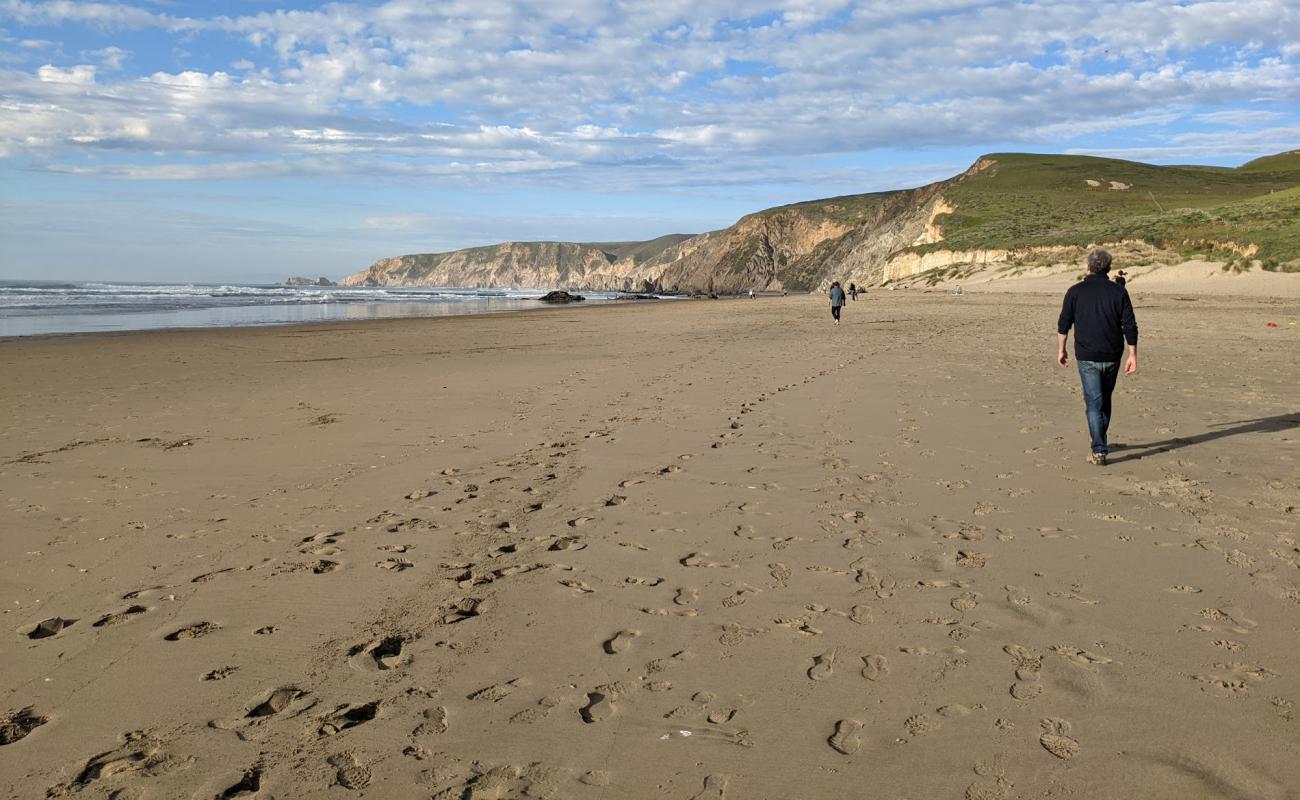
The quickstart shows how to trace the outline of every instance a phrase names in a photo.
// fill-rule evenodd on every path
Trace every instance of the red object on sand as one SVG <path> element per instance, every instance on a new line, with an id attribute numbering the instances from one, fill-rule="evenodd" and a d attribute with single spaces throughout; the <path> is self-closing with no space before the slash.
<path id="1" fill-rule="evenodd" d="M 1269 322 L 1266 327 L 1271 328 L 1278 328 L 1277 324 L 1273 322 Z"/>

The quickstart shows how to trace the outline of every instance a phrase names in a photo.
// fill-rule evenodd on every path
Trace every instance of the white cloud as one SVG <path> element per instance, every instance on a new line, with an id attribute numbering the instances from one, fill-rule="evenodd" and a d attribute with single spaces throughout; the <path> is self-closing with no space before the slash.
<path id="1" fill-rule="evenodd" d="M 0 69 L 0 152 L 83 173 L 176 179 L 308 174 L 439 177 L 470 180 L 551 172 L 575 183 L 597 183 L 622 164 L 623 180 L 651 186 L 670 176 L 681 184 L 794 178 L 787 161 L 889 148 L 1006 144 L 1069 147 L 1093 136 L 1176 134 L 1181 121 L 1280 130 L 1300 98 L 1300 12 L 1290 0 L 1156 0 L 1085 3 L 1045 0 L 1013 4 L 975 0 L 669 0 L 632 4 L 600 0 L 452 0 L 437 4 L 405 0 L 200 18 L 181 17 L 126 3 L 0 0 L 0 15 L 23 25 L 81 24 L 97 30 L 145 29 L 191 48 L 194 36 L 231 47 L 231 71 L 119 74 L 132 60 L 115 44 L 84 54 L 96 64 L 45 64 L 32 73 Z"/>
<path id="2" fill-rule="evenodd" d="M 98 59 L 103 67 L 112 70 L 122 70 L 125 61 L 132 53 L 116 46 L 109 46 L 104 48 L 96 50 L 86 51 L 83 55 L 90 58 Z"/>

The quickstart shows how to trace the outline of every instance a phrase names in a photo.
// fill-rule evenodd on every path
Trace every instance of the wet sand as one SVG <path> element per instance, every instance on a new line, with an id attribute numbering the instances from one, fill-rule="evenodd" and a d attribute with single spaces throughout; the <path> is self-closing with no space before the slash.
<path id="1" fill-rule="evenodd" d="M 1113 464 L 1091 467 L 1077 373 L 1054 365 L 1057 295 L 873 291 L 848 307 L 837 330 L 820 298 L 682 302 L 488 317 L 1 341 L 0 542 L 0 797 L 514 798 L 1293 798 L 1300 783 L 1300 503 L 1297 310 L 1294 301 L 1134 295 L 1142 331 L 1141 370 L 1116 389 Z"/>

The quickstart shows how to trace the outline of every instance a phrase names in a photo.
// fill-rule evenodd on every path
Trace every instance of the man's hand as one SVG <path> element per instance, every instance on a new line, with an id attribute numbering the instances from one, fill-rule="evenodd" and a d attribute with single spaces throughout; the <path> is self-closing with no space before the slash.
<path id="1" fill-rule="evenodd" d="M 1068 363 L 1068 358 L 1065 350 L 1061 350 L 1058 352 L 1057 363 L 1062 367 L 1066 367 Z"/>
<path id="2" fill-rule="evenodd" d="M 1066 350 L 1068 338 L 1067 334 L 1058 334 L 1058 352 L 1057 363 L 1063 368 L 1067 366 L 1068 360 Z"/>
<path id="3" fill-rule="evenodd" d="M 1137 370 L 1137 358 L 1135 353 L 1131 353 L 1128 357 L 1125 363 L 1124 370 L 1124 375 L 1133 375 Z"/>

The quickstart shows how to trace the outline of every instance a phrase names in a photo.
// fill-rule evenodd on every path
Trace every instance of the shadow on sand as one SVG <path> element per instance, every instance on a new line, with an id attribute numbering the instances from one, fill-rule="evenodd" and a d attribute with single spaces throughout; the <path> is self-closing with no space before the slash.
<path id="1" fill-rule="evenodd" d="M 1142 444 L 1131 444 L 1115 445 L 1113 449 L 1122 450 L 1124 454 L 1110 459 L 1109 463 L 1116 464 L 1211 441 L 1232 436 L 1254 433 L 1272 433 L 1300 428 L 1300 411 L 1287 414 L 1237 422 L 1222 423 L 1213 427 L 1219 428 L 1201 434 L 1187 437 L 1177 437 L 1161 441 Z"/>

